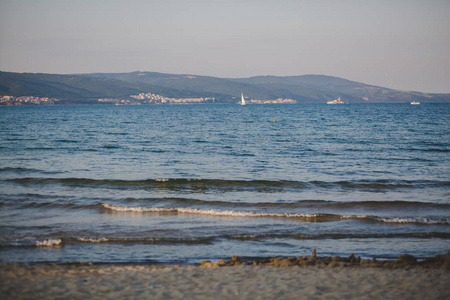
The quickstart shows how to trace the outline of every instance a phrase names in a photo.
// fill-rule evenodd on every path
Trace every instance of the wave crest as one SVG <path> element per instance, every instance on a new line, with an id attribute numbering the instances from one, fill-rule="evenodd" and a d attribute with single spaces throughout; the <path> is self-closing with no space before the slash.
<path id="1" fill-rule="evenodd" d="M 378 222 L 398 224 L 409 224 L 432 225 L 450 225 L 450 218 L 440 219 L 434 219 L 422 217 L 403 217 L 405 218 L 397 217 L 380 217 L 376 216 L 358 215 L 352 215 L 348 216 L 341 216 L 342 219 L 359 219 Z"/>
<path id="2" fill-rule="evenodd" d="M 60 239 L 49 239 L 41 241 L 36 241 L 36 246 L 41 247 L 50 247 L 61 246 L 62 242 L 62 240 Z"/>
<path id="3" fill-rule="evenodd" d="M 379 221 L 387 223 L 408 224 L 421 224 L 440 225 L 438 224 L 446 225 L 450 225 L 450 219 L 439 219 L 441 220 L 432 219 L 421 217 L 417 218 L 377 218 Z"/>
<path id="4" fill-rule="evenodd" d="M 421 180 L 417 181 L 401 180 L 367 180 L 345 181 L 328 182 L 320 181 L 311 181 L 307 182 L 299 181 L 277 180 L 236 180 L 214 179 L 188 178 L 163 178 L 139 180 L 102 179 L 80 178 L 43 178 L 28 177 L 5 180 L 22 184 L 61 184 L 80 187 L 103 187 L 124 189 L 137 187 L 146 189 L 150 188 L 175 191 L 186 190 L 205 191 L 209 190 L 240 191 L 254 190 L 258 191 L 262 190 L 266 192 L 295 191 L 314 189 L 334 189 L 357 190 L 380 191 L 402 189 L 411 189 L 428 187 L 435 188 L 446 187 L 450 186 L 450 181 L 433 181 Z"/>
<path id="5" fill-rule="evenodd" d="M 337 217 L 336 215 L 328 214 L 306 214 L 284 213 L 262 213 L 242 211 L 208 209 L 186 208 L 171 208 L 149 207 L 137 207 L 121 206 L 106 204 L 102 204 L 103 207 L 110 210 L 118 212 L 149 213 L 170 213 L 185 214 L 204 215 L 208 216 L 231 217 L 267 217 L 290 218 L 300 218 L 304 219 L 319 218 L 328 218 Z"/>
<path id="6" fill-rule="evenodd" d="M 112 205 L 103 203 L 101 206 L 106 209 L 117 212 L 146 213 L 162 213 L 185 214 L 200 215 L 220 217 L 233 217 L 256 218 L 293 218 L 317 221 L 335 221 L 343 219 L 360 219 L 363 221 L 370 221 L 401 224 L 409 224 L 407 223 L 426 225 L 450 225 L 450 219 L 435 219 L 419 217 L 404 218 L 394 217 L 385 217 L 361 215 L 342 215 L 323 213 L 308 214 L 292 213 L 259 212 L 245 211 L 220 210 L 214 209 L 182 208 L 147 207 L 136 207 Z"/>

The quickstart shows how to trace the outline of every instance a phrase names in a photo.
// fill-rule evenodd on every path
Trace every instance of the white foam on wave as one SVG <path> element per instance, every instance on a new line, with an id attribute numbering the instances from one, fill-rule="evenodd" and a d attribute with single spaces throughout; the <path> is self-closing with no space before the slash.
<path id="1" fill-rule="evenodd" d="M 154 180 L 157 182 L 167 182 L 173 180 L 169 178 L 158 178 Z M 190 178 L 186 179 L 186 181 L 201 181 L 204 179 L 198 178 Z"/>
<path id="2" fill-rule="evenodd" d="M 343 219 L 361 219 L 370 218 L 370 216 L 364 215 L 344 215 L 340 217 Z"/>
<path id="3" fill-rule="evenodd" d="M 97 239 L 91 238 L 87 238 L 81 237 L 77 239 L 82 242 L 99 243 L 106 242 L 109 240 L 106 238 L 95 238 Z"/>
<path id="4" fill-rule="evenodd" d="M 174 213 L 185 214 L 206 215 L 210 216 L 231 217 L 268 217 L 291 218 L 315 218 L 323 216 L 323 214 L 303 214 L 281 213 L 261 213 L 240 211 L 222 210 L 208 209 L 186 208 L 171 208 L 149 207 L 135 207 L 121 206 L 106 204 L 102 204 L 102 206 L 108 209 L 119 212 L 148 213 Z"/>
<path id="5" fill-rule="evenodd" d="M 345 219 L 366 219 L 373 220 L 386 223 L 403 224 L 421 224 L 440 225 L 438 224 L 446 225 L 450 225 L 450 219 L 431 219 L 423 217 L 412 218 L 414 217 L 409 218 L 391 217 L 393 218 L 385 217 L 380 217 L 364 215 L 349 215 L 347 216 L 343 216 L 340 218 Z"/>
<path id="6" fill-rule="evenodd" d="M 450 219 L 440 220 L 435 220 L 427 218 L 377 218 L 377 220 L 388 223 L 393 223 L 404 224 L 409 223 L 428 224 L 432 225 L 437 224 L 441 224 L 450 225 Z"/>
<path id="7" fill-rule="evenodd" d="M 60 239 L 49 239 L 41 241 L 36 241 L 36 246 L 41 247 L 49 247 L 60 246 L 62 244 L 62 240 Z"/>

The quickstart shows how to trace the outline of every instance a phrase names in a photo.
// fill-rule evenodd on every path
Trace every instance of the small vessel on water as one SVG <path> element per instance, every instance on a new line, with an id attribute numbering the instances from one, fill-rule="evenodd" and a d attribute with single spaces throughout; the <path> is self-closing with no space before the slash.
<path id="1" fill-rule="evenodd" d="M 411 105 L 418 105 L 421 103 L 417 101 L 413 101 L 412 100 Z"/>
<path id="2" fill-rule="evenodd" d="M 326 104 L 343 104 L 345 103 L 341 100 L 340 96 L 338 99 L 326 102 L 328 103 Z"/>
<path id="3" fill-rule="evenodd" d="M 243 95 L 241 92 L 241 100 L 240 104 L 242 105 L 246 105 L 246 103 Z"/>

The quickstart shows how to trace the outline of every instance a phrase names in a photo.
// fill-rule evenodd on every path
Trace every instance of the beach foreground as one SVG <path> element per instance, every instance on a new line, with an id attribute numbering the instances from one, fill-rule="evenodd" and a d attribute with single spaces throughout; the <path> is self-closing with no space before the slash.
<path id="1" fill-rule="evenodd" d="M 210 265 L 205 262 L 203 266 L 105 265 L 98 266 L 90 264 L 46 265 L 0 264 L 0 298 L 5 299 L 39 299 L 68 298 L 72 299 L 103 298 L 196 299 L 363 299 L 450 299 L 450 274 L 447 262 L 442 265 L 430 264 L 426 266 L 414 263 L 401 262 L 394 265 L 351 265 L 344 263 L 330 265 L 316 264 L 304 266 L 277 267 L 268 263 L 260 265 L 240 263 L 235 266 L 214 267 L 218 263 Z M 440 257 L 448 258 L 448 254 Z"/>

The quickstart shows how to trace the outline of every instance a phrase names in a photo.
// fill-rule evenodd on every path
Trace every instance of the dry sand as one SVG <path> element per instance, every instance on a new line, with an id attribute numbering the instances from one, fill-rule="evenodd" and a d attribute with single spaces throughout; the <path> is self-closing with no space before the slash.
<path id="1" fill-rule="evenodd" d="M 309 266 L 297 266 L 285 267 L 244 265 L 209 268 L 189 266 L 162 267 L 154 266 L 128 266 L 106 265 L 101 266 L 77 265 L 40 265 L 4 264 L 0 267 L 0 299 L 183 299 L 395 299 L 450 299 L 450 270 L 443 268 L 426 268 L 417 266 L 404 268 L 390 268 L 343 266 L 331 267 Z"/>

